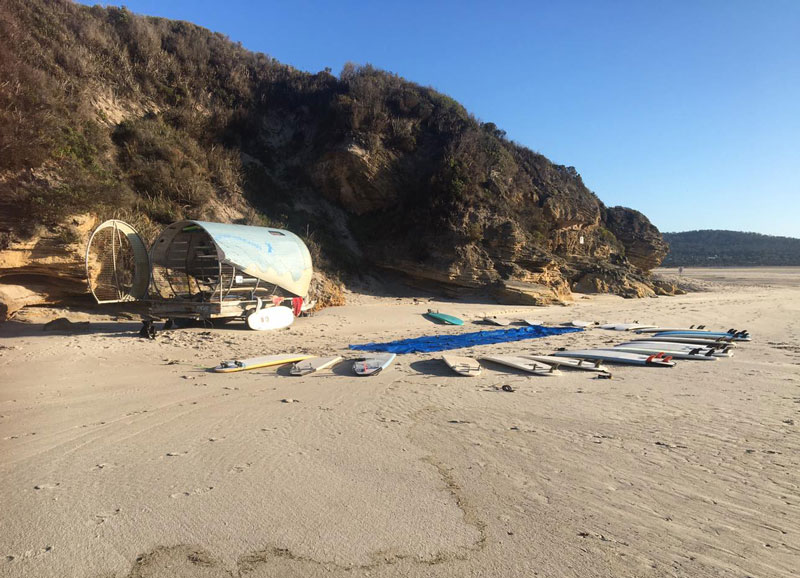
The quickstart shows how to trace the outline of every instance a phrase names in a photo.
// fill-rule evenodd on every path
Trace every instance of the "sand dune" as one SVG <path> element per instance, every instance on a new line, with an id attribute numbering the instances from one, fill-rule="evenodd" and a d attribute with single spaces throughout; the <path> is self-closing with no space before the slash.
<path id="1" fill-rule="evenodd" d="M 223 329 L 180 329 L 160 333 L 154 342 L 136 337 L 139 323 L 81 312 L 65 313 L 73 321 L 91 321 L 76 332 L 42 332 L 42 323 L 65 312 L 43 309 L 28 311 L 0 328 L 0 557 L 1 576 L 349 576 L 798 576 L 800 554 L 800 269 L 691 271 L 712 290 L 668 299 L 626 300 L 611 296 L 586 296 L 569 307 L 530 308 L 351 295 L 351 305 L 325 310 L 276 333 L 255 333 L 231 325 Z M 682 362 L 672 369 L 617 367 L 611 380 L 566 370 L 560 378 L 540 378 L 487 365 L 479 378 L 453 376 L 435 355 L 400 355 L 394 365 L 375 377 L 357 378 L 350 373 L 348 344 L 483 328 L 473 322 L 486 314 L 536 318 L 555 323 L 572 319 L 749 328 L 755 341 L 737 348 L 735 357 L 708 364 Z M 205 371 L 223 359 L 289 351 L 345 356 L 345 361 L 330 370 L 298 378 L 274 368 L 224 375 Z M 583 333 L 458 350 L 458 354 L 550 352 L 559 347 L 593 347 L 622 341 L 626 335 L 594 328 Z M 463 327 L 435 325 L 421 315 L 431 306 L 467 319 Z M 511 384 L 513 394 L 497 389 Z"/>

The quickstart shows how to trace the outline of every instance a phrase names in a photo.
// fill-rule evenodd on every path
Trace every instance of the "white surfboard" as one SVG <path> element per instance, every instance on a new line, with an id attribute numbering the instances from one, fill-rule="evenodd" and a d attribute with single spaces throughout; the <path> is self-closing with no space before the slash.
<path id="1" fill-rule="evenodd" d="M 292 309 L 284 306 L 274 306 L 261 309 L 248 316 L 246 321 L 249 328 L 258 331 L 282 329 L 291 325 L 295 318 Z"/>
<path id="2" fill-rule="evenodd" d="M 511 324 L 511 320 L 503 317 L 491 316 L 484 316 L 483 320 L 489 323 L 500 326 L 507 326 Z"/>
<path id="3" fill-rule="evenodd" d="M 665 348 L 641 347 L 619 346 L 614 346 L 615 350 L 647 355 L 659 354 L 663 356 L 668 356 L 674 359 L 679 359 L 703 361 L 717 361 L 718 357 L 711 354 L 711 350 L 708 350 L 704 353 L 697 351 L 691 351 L 669 350 Z"/>
<path id="4" fill-rule="evenodd" d="M 638 342 L 658 340 L 660 342 L 673 342 L 678 343 L 698 345 L 706 347 L 721 348 L 733 348 L 738 347 L 736 343 L 727 339 L 713 338 L 674 337 L 649 335 L 649 336 L 632 339 L 633 342 Z"/>
<path id="5" fill-rule="evenodd" d="M 610 373 L 610 370 L 605 366 L 601 364 L 599 360 L 594 361 L 592 360 L 573 358 L 544 355 L 526 355 L 521 357 L 523 357 L 551 365 L 557 368 L 564 367 L 572 369 L 591 371 L 603 373 Z"/>
<path id="6" fill-rule="evenodd" d="M 521 319 L 522 322 L 530 326 L 542 326 L 544 323 L 544 321 L 536 319 Z"/>
<path id="7" fill-rule="evenodd" d="M 468 376 L 478 376 L 481 372 L 481 365 L 477 360 L 467 357 L 444 355 L 442 359 L 452 370 L 461 375 Z"/>
<path id="8" fill-rule="evenodd" d="M 646 366 L 668 367 L 672 367 L 676 364 L 668 356 L 653 354 L 649 355 L 634 353 L 611 349 L 588 349 L 586 350 L 574 350 L 558 351 L 553 353 L 554 356 L 561 357 L 579 358 L 593 360 L 600 360 L 611 363 Z"/>
<path id="9" fill-rule="evenodd" d="M 694 352 L 701 355 L 705 355 L 710 354 L 716 357 L 732 357 L 733 353 L 729 351 L 701 345 L 670 342 L 654 341 L 632 341 L 619 344 L 614 346 L 616 348 L 623 348 L 621 347 L 632 348 L 649 349 L 666 352 L 681 352 L 685 353 Z"/>
<path id="10" fill-rule="evenodd" d="M 532 373 L 536 375 L 545 376 L 554 376 L 561 375 L 560 371 L 551 366 L 544 363 L 535 361 L 524 357 L 507 355 L 498 355 L 494 356 L 484 356 L 483 359 L 506 366 L 511 367 Z"/>
<path id="11" fill-rule="evenodd" d="M 651 335 L 658 338 L 663 337 L 683 337 L 718 338 L 729 339 L 733 341 L 752 341 L 749 333 L 745 331 L 741 331 L 733 333 L 727 332 L 714 332 L 691 330 L 672 330 L 668 331 L 662 331 Z"/>
<path id="12" fill-rule="evenodd" d="M 616 324 L 612 323 L 610 324 L 606 324 L 600 325 L 600 328 L 608 330 L 623 331 L 631 331 L 643 329 L 647 329 L 657 327 L 653 325 L 648 325 L 636 323 L 626 323 Z"/>
<path id="13" fill-rule="evenodd" d="M 655 326 L 653 327 L 643 328 L 636 330 L 639 333 L 652 333 L 666 331 L 687 331 L 706 330 L 706 328 L 703 324 L 699 326 L 683 327 L 661 327 Z"/>
<path id="14" fill-rule="evenodd" d="M 226 361 L 221 362 L 218 366 L 212 368 L 212 372 L 225 373 L 235 372 L 296 362 L 304 360 L 313 357 L 312 355 L 300 354 L 279 354 L 253 358 L 241 359 Z"/>
<path id="15" fill-rule="evenodd" d="M 391 353 L 372 353 L 368 357 L 354 361 L 353 365 L 353 369 L 356 374 L 360 376 L 364 376 L 375 375 L 390 365 L 394 360 L 397 354 Z"/>
<path id="16" fill-rule="evenodd" d="M 290 370 L 290 374 L 296 376 L 301 376 L 316 372 L 330 367 L 342 360 L 342 356 L 334 356 L 332 357 L 315 357 L 294 363 Z"/>
<path id="17" fill-rule="evenodd" d="M 594 325 L 594 322 L 582 320 L 573 320 L 565 325 L 583 328 L 589 327 Z"/>

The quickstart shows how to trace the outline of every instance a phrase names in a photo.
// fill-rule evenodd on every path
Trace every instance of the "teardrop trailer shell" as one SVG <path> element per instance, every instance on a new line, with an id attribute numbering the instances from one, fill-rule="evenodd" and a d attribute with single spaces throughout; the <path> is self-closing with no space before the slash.
<path id="1" fill-rule="evenodd" d="M 299 237 L 289 231 L 271 228 L 187 220 L 171 224 L 162 231 L 149 249 L 133 227 L 121 221 L 111 220 L 103 223 L 92 234 L 86 252 L 86 271 L 90 289 L 98 303 L 146 302 L 151 318 L 183 318 L 205 320 L 220 318 L 244 318 L 263 306 L 270 306 L 281 299 L 306 298 L 313 271 L 311 258 L 307 247 Z"/>

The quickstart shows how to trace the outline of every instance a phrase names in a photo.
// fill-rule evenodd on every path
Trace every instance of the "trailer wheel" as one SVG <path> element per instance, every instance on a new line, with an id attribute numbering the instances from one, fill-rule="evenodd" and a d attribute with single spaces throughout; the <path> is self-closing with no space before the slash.
<path id="1" fill-rule="evenodd" d="M 151 339 L 155 339 L 157 331 L 152 320 L 142 320 L 142 327 L 139 332 L 139 336 L 143 338 Z"/>

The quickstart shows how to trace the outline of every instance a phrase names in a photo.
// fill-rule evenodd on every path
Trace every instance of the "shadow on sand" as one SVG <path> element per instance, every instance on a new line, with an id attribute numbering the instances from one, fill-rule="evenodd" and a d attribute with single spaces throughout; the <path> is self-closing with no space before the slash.
<path id="1" fill-rule="evenodd" d="M 412 362 L 409 366 L 411 369 L 421 374 L 439 377 L 458 377 L 458 375 L 454 372 L 439 358 L 434 358 Z"/>

